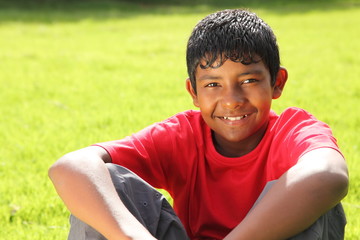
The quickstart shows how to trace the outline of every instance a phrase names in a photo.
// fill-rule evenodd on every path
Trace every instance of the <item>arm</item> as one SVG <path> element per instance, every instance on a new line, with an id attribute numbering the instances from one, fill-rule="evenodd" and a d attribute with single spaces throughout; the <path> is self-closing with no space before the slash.
<path id="1" fill-rule="evenodd" d="M 118 196 L 108 171 L 105 165 L 106 162 L 111 162 L 110 157 L 106 151 L 100 147 L 89 147 L 68 154 L 59 159 L 49 170 L 49 175 L 59 195 L 72 213 L 80 219 L 95 228 L 109 240 L 130 239 L 155 239 L 136 219 L 127 209 L 123 204 Z"/>
<path id="2" fill-rule="evenodd" d="M 338 203 L 347 194 L 348 180 L 347 166 L 341 154 L 334 150 L 329 148 L 322 148 L 310 152 L 301 157 L 297 164 L 284 173 L 254 209 L 247 215 L 245 219 L 226 236 L 224 240 L 260 239 L 275 240 L 285 239 L 295 235 L 306 229 L 322 215 Z"/>

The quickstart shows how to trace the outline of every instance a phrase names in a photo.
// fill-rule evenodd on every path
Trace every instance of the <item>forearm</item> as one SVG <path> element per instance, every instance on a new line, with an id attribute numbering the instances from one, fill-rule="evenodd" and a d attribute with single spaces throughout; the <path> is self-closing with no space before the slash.
<path id="1" fill-rule="evenodd" d="M 93 227 L 103 234 L 108 239 L 154 239 L 151 235 L 136 219 L 127 209 L 120 200 L 114 187 L 109 173 L 103 161 L 99 158 L 92 156 L 86 156 L 87 160 L 79 164 L 81 157 L 77 159 L 77 163 L 65 156 L 56 163 L 49 171 L 49 175 L 59 195 L 72 213 L 80 219 Z"/>
<path id="2" fill-rule="evenodd" d="M 309 166 L 315 164 L 310 161 L 305 161 L 296 165 L 292 168 L 279 179 L 260 202 L 248 215 L 225 239 L 228 240 L 235 239 L 239 240 L 244 239 L 265 239 L 269 240 L 274 239 L 279 240 L 291 237 L 303 231 L 318 219 L 323 214 L 335 205 L 346 195 L 347 187 L 347 174 L 343 164 L 339 161 L 339 166 L 335 165 L 330 169 L 326 168 Z"/>

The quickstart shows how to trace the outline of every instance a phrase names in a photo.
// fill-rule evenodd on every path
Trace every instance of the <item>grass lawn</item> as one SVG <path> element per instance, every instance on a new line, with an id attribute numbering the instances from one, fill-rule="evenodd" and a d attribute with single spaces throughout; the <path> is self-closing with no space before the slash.
<path id="1" fill-rule="evenodd" d="M 276 1 L 271 5 L 265 1 L 258 0 L 248 4 L 244 1 L 214 1 L 210 0 L 180 1 L 165 5 L 166 1 L 149 4 L 146 0 L 137 3 L 108 1 L 76 1 L 62 2 L 46 0 L 36 4 L 29 1 L 0 1 L 0 113 L 2 119 L 0 123 L 0 215 L 1 229 L 0 240 L 66 239 L 68 228 L 68 212 L 54 190 L 47 176 L 47 169 L 56 159 L 67 152 L 87 146 L 93 143 L 121 138 L 178 112 L 193 107 L 184 87 L 186 77 L 185 58 L 186 41 L 194 25 L 208 13 L 225 8 L 247 7 L 255 11 L 272 26 L 278 38 L 283 64 L 289 70 L 289 78 L 283 97 L 273 102 L 273 109 L 279 112 L 290 106 L 302 107 L 330 125 L 348 162 L 351 182 L 348 196 L 343 201 L 348 219 L 346 239 L 357 240 L 360 235 L 360 167 L 356 163 L 360 156 L 360 139 L 358 135 L 360 128 L 360 67 L 360 17 L 360 5 L 358 1 L 296 1 L 292 3 Z"/>

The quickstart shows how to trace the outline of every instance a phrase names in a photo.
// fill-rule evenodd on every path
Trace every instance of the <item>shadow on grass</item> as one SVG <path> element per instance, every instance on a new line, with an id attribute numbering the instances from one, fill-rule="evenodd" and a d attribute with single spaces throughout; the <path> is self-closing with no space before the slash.
<path id="1" fill-rule="evenodd" d="M 261 9 L 279 14 L 300 13 L 311 11 L 324 11 L 338 9 L 359 8 L 360 4 L 358 0 L 254 0 L 14 0 L 10 1 L 6 0 L 0 0 L 0 23 L 11 22 L 44 22 L 44 23 L 80 21 L 84 19 L 93 19 L 98 21 L 117 18 L 125 18 L 148 14 L 154 15 L 207 13 L 226 8 L 238 8 Z"/>

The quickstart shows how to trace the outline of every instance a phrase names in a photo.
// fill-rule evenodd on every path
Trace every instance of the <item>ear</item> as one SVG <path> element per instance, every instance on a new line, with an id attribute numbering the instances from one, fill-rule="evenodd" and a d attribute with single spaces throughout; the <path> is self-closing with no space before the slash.
<path id="1" fill-rule="evenodd" d="M 187 78 L 186 81 L 186 88 L 192 98 L 194 106 L 199 107 L 199 105 L 197 95 L 195 91 L 192 86 L 191 82 L 189 78 Z"/>
<path id="2" fill-rule="evenodd" d="M 288 77 L 288 73 L 286 69 L 284 67 L 280 67 L 280 68 L 277 74 L 276 79 L 276 80 L 273 93 L 273 99 L 276 99 L 280 97 L 284 88 L 285 85 Z"/>

